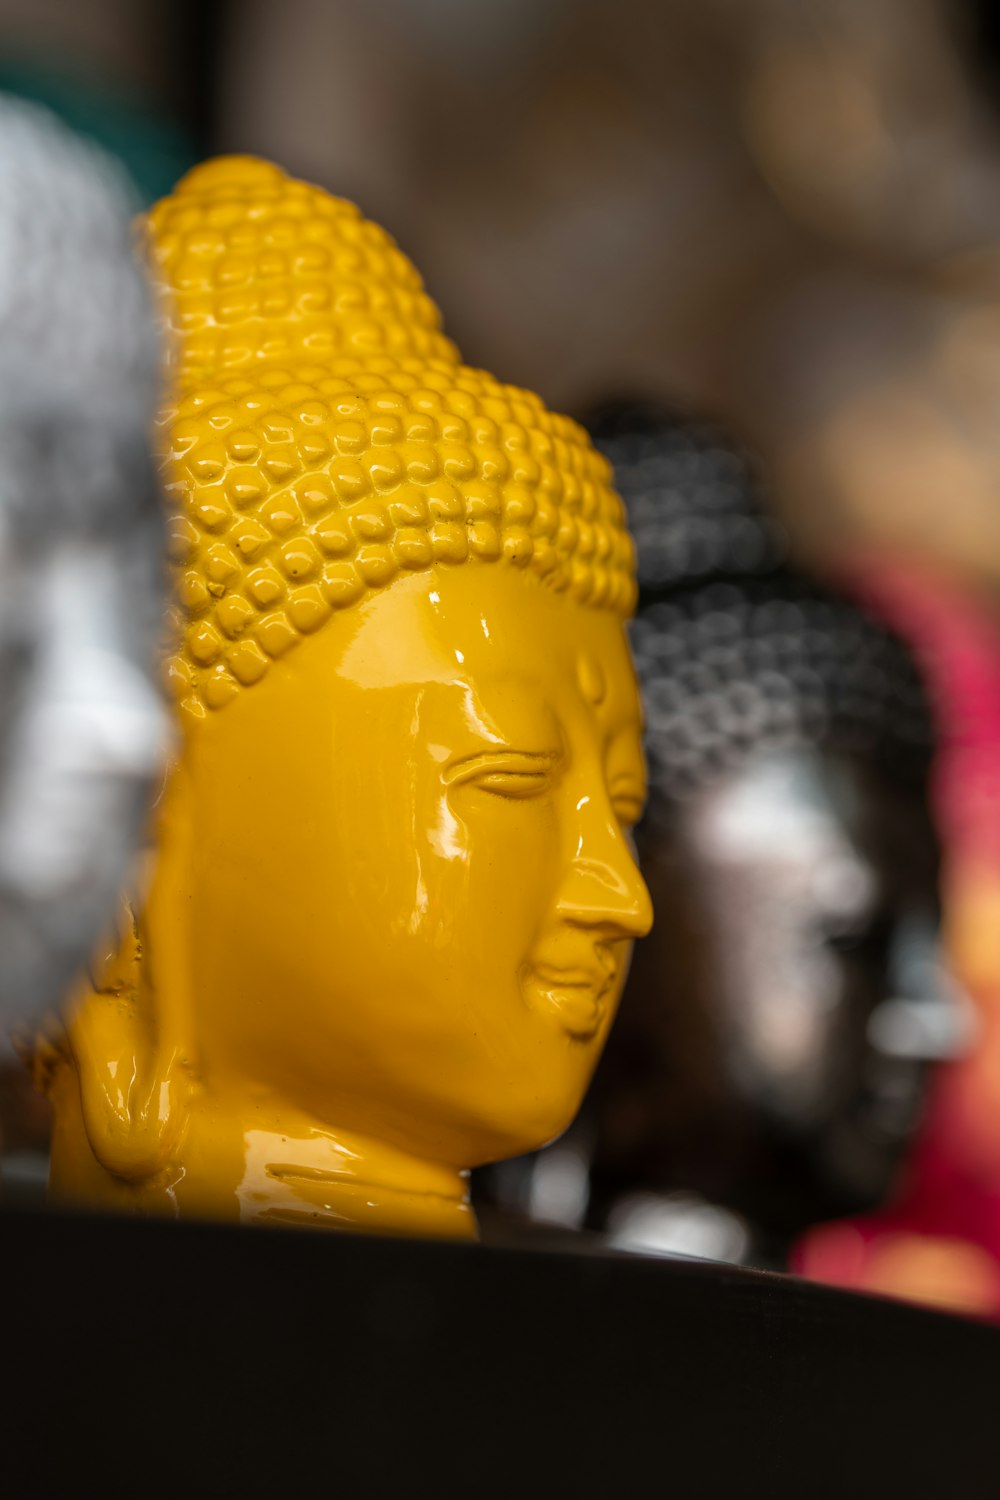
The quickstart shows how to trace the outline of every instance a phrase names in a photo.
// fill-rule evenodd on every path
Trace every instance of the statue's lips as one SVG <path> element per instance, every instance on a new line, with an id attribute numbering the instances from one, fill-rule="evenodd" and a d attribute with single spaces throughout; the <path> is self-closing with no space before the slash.
<path id="1" fill-rule="evenodd" d="M 607 997 L 615 978 L 615 970 L 602 967 L 586 968 L 562 968 L 546 965 L 535 965 L 527 970 L 523 982 L 525 995 L 532 1008 L 551 1017 L 572 1036 L 578 1039 L 586 1039 L 594 1035 L 600 1026 L 607 1008 Z"/>

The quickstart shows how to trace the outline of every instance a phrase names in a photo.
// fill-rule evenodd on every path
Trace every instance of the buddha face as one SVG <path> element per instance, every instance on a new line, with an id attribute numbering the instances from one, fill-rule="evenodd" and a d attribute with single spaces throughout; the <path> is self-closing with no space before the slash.
<path id="1" fill-rule="evenodd" d="M 862 759 L 806 748 L 762 756 L 722 773 L 677 809 L 671 824 L 647 826 L 643 839 L 646 871 L 662 921 L 635 968 L 623 1020 L 598 1078 L 597 1107 L 611 1172 L 623 1183 L 689 1188 L 741 1209 L 766 1229 L 783 1236 L 823 1217 L 871 1208 L 889 1192 L 917 1127 L 933 1061 L 963 1043 L 965 1010 L 942 966 L 937 930 L 936 845 L 926 810 L 915 793 L 888 780 Z"/>
<path id="2" fill-rule="evenodd" d="M 615 1013 L 633 940 L 651 926 L 651 903 L 634 861 L 630 833 L 645 796 L 638 696 L 621 621 L 612 613 L 584 607 L 512 567 L 469 564 L 413 575 L 368 598 L 295 648 L 265 681 L 195 727 L 186 751 L 181 802 L 194 829 L 186 869 L 195 1044 L 201 1078 L 245 1085 L 248 1098 L 278 1097 L 325 1120 L 454 1165 L 467 1166 L 534 1147 L 560 1133 L 576 1111 Z"/>

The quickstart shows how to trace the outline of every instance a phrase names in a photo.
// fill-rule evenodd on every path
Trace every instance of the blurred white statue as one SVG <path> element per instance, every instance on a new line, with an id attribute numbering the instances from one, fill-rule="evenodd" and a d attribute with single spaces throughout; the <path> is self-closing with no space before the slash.
<path id="1" fill-rule="evenodd" d="M 150 435 L 158 394 L 158 346 L 150 299 L 132 244 L 130 192 L 112 161 L 36 106 L 0 97 L 0 839 L 0 1055 L 17 1023 L 30 1024 L 61 999 L 110 914 L 137 839 L 164 748 L 166 719 L 155 679 L 155 642 L 162 614 L 161 521 Z"/>

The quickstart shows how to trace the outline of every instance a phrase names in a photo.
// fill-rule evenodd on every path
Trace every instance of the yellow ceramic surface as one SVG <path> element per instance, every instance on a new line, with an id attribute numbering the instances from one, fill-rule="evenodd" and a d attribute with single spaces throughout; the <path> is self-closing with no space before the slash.
<path id="1" fill-rule="evenodd" d="M 234 158 L 200 167 L 149 218 L 151 253 L 176 343 L 175 398 L 162 420 L 180 600 L 168 671 L 180 706 L 183 745 L 158 810 L 158 847 L 141 912 L 77 1006 L 64 1043 L 40 1062 L 55 1108 L 52 1185 L 57 1197 L 128 1210 L 455 1235 L 473 1233 L 465 1179 L 469 1167 L 542 1145 L 571 1121 L 617 1009 L 632 939 L 648 930 L 652 911 L 628 839 L 645 797 L 638 698 L 622 624 L 633 603 L 632 551 L 606 465 L 574 423 L 546 411 L 538 399 L 461 365 L 411 264 L 352 207 L 254 160 Z"/>

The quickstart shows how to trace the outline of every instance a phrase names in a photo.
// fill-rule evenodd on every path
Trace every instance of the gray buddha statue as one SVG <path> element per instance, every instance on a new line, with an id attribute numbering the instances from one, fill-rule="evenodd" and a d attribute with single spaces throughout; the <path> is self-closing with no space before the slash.
<path id="1" fill-rule="evenodd" d="M 39 107 L 0 95 L 0 317 L 4 331 L 0 360 L 0 1063 L 5 1062 L 11 1028 L 31 1025 L 59 1002 L 111 915 L 144 819 L 167 739 L 155 655 L 165 597 L 162 563 L 163 520 L 150 435 L 159 395 L 160 355 L 146 280 L 132 246 L 132 190 L 112 160 Z"/>

